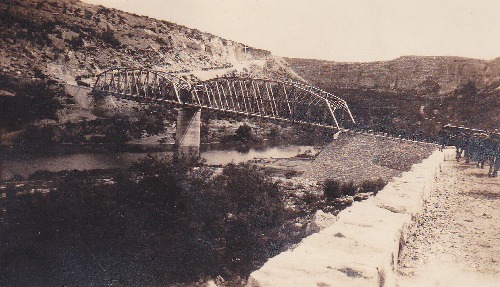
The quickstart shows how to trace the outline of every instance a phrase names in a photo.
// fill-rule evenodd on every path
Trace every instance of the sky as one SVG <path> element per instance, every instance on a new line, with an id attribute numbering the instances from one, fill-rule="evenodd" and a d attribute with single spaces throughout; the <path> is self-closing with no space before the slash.
<path id="1" fill-rule="evenodd" d="M 291 57 L 321 59 L 344 62 L 365 62 L 394 59 L 406 55 L 441 56 L 458 56 L 489 60 L 500 56 L 500 0 L 495 0 L 84 0 L 84 2 L 106 6 L 133 13 L 172 22 L 209 33 L 254 47 L 271 51 L 274 55 Z"/>

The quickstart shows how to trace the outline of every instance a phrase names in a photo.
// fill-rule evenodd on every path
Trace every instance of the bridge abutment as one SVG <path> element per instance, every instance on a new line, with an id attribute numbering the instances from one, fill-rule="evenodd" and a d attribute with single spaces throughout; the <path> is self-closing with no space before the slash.
<path id="1" fill-rule="evenodd" d="M 200 150 L 200 140 L 201 118 L 201 109 L 185 108 L 181 108 L 178 112 L 177 121 L 175 143 L 177 156 L 199 156 Z"/>

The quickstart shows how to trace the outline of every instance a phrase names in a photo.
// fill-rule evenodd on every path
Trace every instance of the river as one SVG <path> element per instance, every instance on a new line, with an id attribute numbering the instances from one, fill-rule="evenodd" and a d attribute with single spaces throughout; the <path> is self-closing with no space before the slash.
<path id="1" fill-rule="evenodd" d="M 149 153 L 142 152 L 117 152 L 105 153 L 74 152 L 70 153 L 53 153 L 49 154 L 21 153 L 5 157 L 0 157 L 0 180 L 5 180 L 10 179 L 15 175 L 26 177 L 35 172 L 41 170 L 55 171 L 68 170 L 82 170 L 99 169 L 122 168 L 128 167 L 136 161 Z M 231 163 L 239 163 L 258 158 L 290 158 L 295 156 L 308 150 L 314 151 L 314 147 L 308 146 L 289 145 L 285 146 L 258 148 L 252 148 L 246 151 L 228 150 L 207 150 L 201 152 L 201 157 L 205 159 L 207 165 L 223 165 Z M 153 154 L 159 157 L 170 157 L 174 153 L 170 151 L 168 152 L 153 152 Z"/>

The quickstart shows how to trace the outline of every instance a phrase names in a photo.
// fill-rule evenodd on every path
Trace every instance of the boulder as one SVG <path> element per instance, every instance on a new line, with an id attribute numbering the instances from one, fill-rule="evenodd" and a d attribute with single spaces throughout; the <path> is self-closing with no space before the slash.
<path id="1" fill-rule="evenodd" d="M 336 216 L 330 213 L 326 213 L 321 210 L 317 210 L 312 219 L 308 224 L 306 228 L 306 235 L 310 235 L 314 233 L 316 233 L 332 225 L 336 220 Z"/>

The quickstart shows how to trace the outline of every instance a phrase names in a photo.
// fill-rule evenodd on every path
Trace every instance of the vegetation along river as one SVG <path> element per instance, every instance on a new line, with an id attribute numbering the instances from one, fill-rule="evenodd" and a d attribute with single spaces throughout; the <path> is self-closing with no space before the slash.
<path id="1" fill-rule="evenodd" d="M 26 177 L 39 170 L 57 171 L 66 170 L 84 170 L 99 169 L 126 168 L 139 159 L 149 154 L 145 152 L 114 152 L 106 153 L 100 152 L 96 153 L 88 152 L 72 152 L 70 153 L 53 153 L 49 154 L 29 153 L 18 153 L 7 156 L 0 157 L 0 180 L 6 180 L 16 176 Z M 201 157 L 206 160 L 206 164 L 211 165 L 225 165 L 231 163 L 239 163 L 258 158 L 290 158 L 295 156 L 308 150 L 314 150 L 313 146 L 290 145 L 285 146 L 258 148 L 253 148 L 244 151 L 230 150 L 218 150 L 216 149 L 201 151 Z M 173 153 L 171 150 L 166 152 L 154 152 L 153 154 L 159 157 L 170 157 Z"/>

